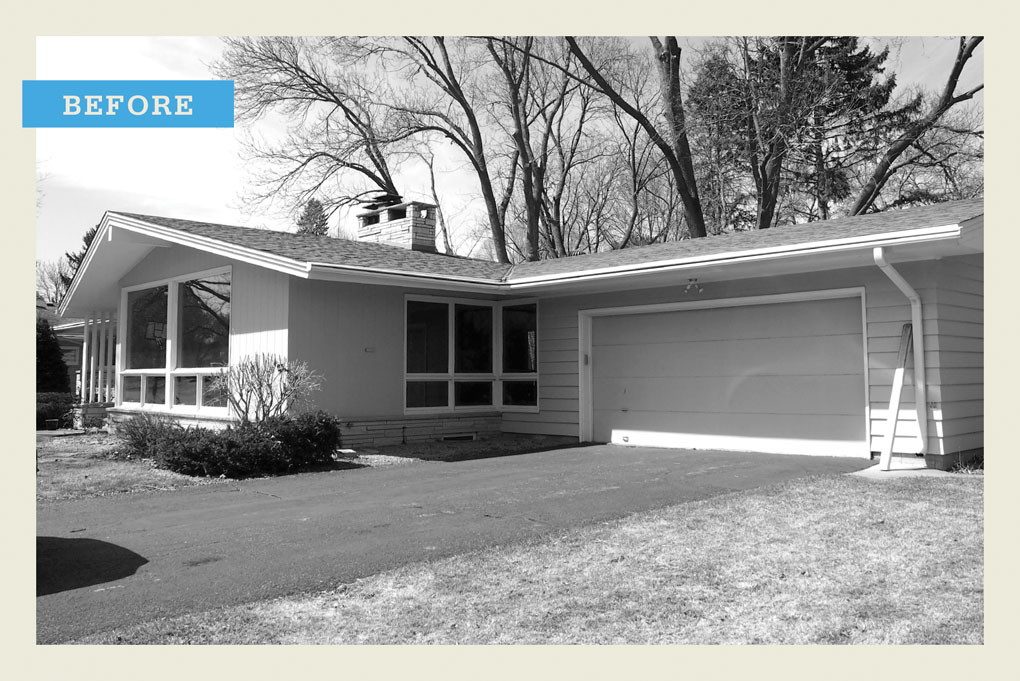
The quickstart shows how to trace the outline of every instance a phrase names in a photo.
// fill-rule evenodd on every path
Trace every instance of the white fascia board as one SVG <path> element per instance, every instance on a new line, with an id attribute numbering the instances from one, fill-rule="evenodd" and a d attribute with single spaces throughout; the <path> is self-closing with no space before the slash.
<path id="1" fill-rule="evenodd" d="M 308 263 L 206 237 L 179 230 L 150 223 L 118 214 L 112 214 L 110 224 L 115 227 L 157 238 L 172 243 L 196 249 L 284 273 L 307 278 L 310 267 Z"/>
<path id="2" fill-rule="evenodd" d="M 324 263 L 309 263 L 309 278 L 313 279 L 353 283 L 387 285 L 421 289 L 439 289 L 464 292 L 507 293 L 507 285 L 499 281 L 451 275 L 431 274 L 418 274 L 386 269 Z"/>
<path id="3" fill-rule="evenodd" d="M 708 266 L 729 265 L 800 256 L 870 249 L 879 246 L 890 246 L 959 238 L 960 226 L 952 225 L 842 239 L 724 253 L 634 264 L 557 274 L 536 276 L 509 280 L 508 285 L 511 290 L 522 290 L 559 282 L 604 279 L 632 274 L 678 270 Z"/>
<path id="4" fill-rule="evenodd" d="M 519 295 L 524 292 L 565 282 L 597 281 L 656 272 L 678 271 L 709 266 L 745 264 L 775 259 L 820 254 L 959 238 L 962 230 L 958 224 L 839 239 L 649 262 L 500 281 L 451 275 L 416 273 L 367 267 L 298 261 L 157 225 L 118 214 L 106 213 L 99 231 L 63 301 L 68 302 L 79 279 L 84 272 L 101 237 L 109 238 L 110 227 L 118 227 L 284 273 L 305 278 L 423 289 L 441 289 L 460 292 L 474 292 L 501 295 Z M 62 315 L 67 306 L 62 304 L 58 312 Z"/>
<path id="5" fill-rule="evenodd" d="M 108 210 L 101 219 L 99 228 L 80 264 L 60 303 L 57 308 L 57 313 L 60 317 L 64 315 L 72 297 L 101 243 L 104 239 L 108 239 L 110 214 Z"/>

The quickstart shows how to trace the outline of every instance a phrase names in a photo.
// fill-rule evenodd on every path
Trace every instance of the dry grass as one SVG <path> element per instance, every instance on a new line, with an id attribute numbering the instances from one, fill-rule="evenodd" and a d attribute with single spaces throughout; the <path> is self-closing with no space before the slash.
<path id="1" fill-rule="evenodd" d="M 537 543 L 489 550 L 387 572 L 322 594 L 277 600 L 149 623 L 90 637 L 81 643 L 569 643 L 974 644 L 983 642 L 983 479 L 973 476 L 907 479 L 879 484 L 856 477 L 811 479 L 687 504 L 563 534 Z"/>
<path id="2" fill-rule="evenodd" d="M 37 501 L 50 501 L 93 497 L 135 492 L 168 490 L 220 481 L 182 475 L 168 471 L 153 468 L 150 461 L 120 457 L 117 453 L 118 441 L 113 437 L 102 432 L 88 434 L 38 438 L 36 443 L 37 457 Z"/>
<path id="3" fill-rule="evenodd" d="M 216 479 L 192 477 L 154 468 L 149 460 L 125 458 L 117 454 L 118 439 L 103 432 L 93 432 L 88 434 L 37 438 L 37 501 L 64 500 L 134 492 L 178 489 L 184 487 L 221 482 Z M 423 461 L 437 462 L 456 461 L 519 454 L 576 445 L 576 439 L 551 436 L 505 435 L 497 437 L 472 441 L 426 442 L 361 449 L 337 462 L 339 467 L 384 466 L 408 464 Z"/>

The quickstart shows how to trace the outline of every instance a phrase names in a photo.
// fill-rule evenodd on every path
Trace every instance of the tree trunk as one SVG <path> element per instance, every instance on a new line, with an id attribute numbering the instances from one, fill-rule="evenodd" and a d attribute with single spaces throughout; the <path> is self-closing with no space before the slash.
<path id="1" fill-rule="evenodd" d="M 951 108 L 957 103 L 971 99 L 976 93 L 983 89 L 983 83 L 957 96 L 955 92 L 962 70 L 978 45 L 982 42 L 983 37 L 972 37 L 969 41 L 961 36 L 956 59 L 940 98 L 929 114 L 911 126 L 899 137 L 894 141 L 883 155 L 868 181 L 858 195 L 849 212 L 850 215 L 858 215 L 867 212 L 874 204 L 882 189 L 895 171 L 893 165 L 898 158 L 926 132 Z"/>

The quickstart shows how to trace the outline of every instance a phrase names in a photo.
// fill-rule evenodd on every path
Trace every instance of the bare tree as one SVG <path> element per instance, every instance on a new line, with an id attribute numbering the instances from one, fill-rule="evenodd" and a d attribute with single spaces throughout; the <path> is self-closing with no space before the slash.
<path id="1" fill-rule="evenodd" d="M 941 94 L 929 110 L 927 114 L 910 125 L 888 148 L 882 156 L 848 212 L 855 215 L 867 212 L 875 203 L 885 185 L 896 172 L 910 164 L 910 160 L 899 162 L 900 158 L 913 146 L 917 145 L 923 135 L 928 131 L 953 107 L 972 98 L 985 87 L 982 83 L 962 93 L 956 93 L 962 72 L 978 45 L 983 41 L 983 37 L 960 37 L 956 56 L 954 63 Z"/>
<path id="2" fill-rule="evenodd" d="M 426 148 L 417 152 L 419 156 L 428 168 L 430 184 L 430 192 L 436 207 L 437 222 L 439 227 L 445 253 L 452 254 L 455 252 L 452 246 L 450 238 L 449 231 L 442 206 L 437 189 L 435 171 L 435 158 L 434 154 L 430 149 Z"/>
<path id="3" fill-rule="evenodd" d="M 395 127 L 386 107 L 375 103 L 373 93 L 384 84 L 383 79 L 362 69 L 354 51 L 334 40 L 293 37 L 244 37 L 225 39 L 226 50 L 214 69 L 218 77 L 234 80 L 238 118 L 251 122 L 279 113 L 291 123 L 283 139 L 274 143 L 254 138 L 247 143 L 248 156 L 266 169 L 259 176 L 248 202 L 257 205 L 288 197 L 294 205 L 300 205 L 316 195 L 322 195 L 328 214 L 376 192 L 398 193 L 390 166 L 408 152 L 401 144 L 412 133 Z"/>
<path id="4" fill-rule="evenodd" d="M 636 121 L 662 153 L 674 176 L 677 191 L 683 204 L 688 230 L 691 237 L 703 237 L 706 233 L 687 133 L 679 74 L 681 50 L 675 36 L 666 37 L 665 44 L 656 37 L 649 38 L 656 53 L 663 116 L 666 122 L 666 137 L 661 133 L 649 117 L 625 98 L 610 82 L 606 74 L 594 64 L 574 37 L 566 36 L 566 40 L 571 51 L 590 79 L 589 84 L 610 99 L 613 103 Z"/>
<path id="5" fill-rule="evenodd" d="M 47 303 L 58 306 L 66 292 L 73 273 L 67 261 L 63 257 L 53 261 L 36 261 L 35 269 L 36 279 L 36 292 Z"/>

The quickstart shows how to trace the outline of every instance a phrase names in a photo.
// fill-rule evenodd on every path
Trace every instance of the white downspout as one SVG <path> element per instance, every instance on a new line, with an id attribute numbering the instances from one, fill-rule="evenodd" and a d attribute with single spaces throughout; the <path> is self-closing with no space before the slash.
<path id="1" fill-rule="evenodd" d="M 886 261 L 882 247 L 876 247 L 873 251 L 874 262 L 907 298 L 911 306 L 911 313 L 914 365 L 915 404 L 921 444 L 919 454 L 926 454 L 928 446 L 927 410 L 924 341 L 924 336 L 921 299 L 916 290 Z"/>

